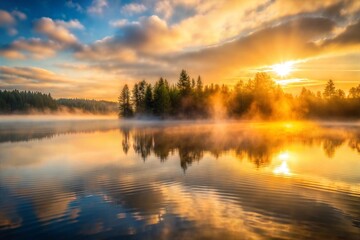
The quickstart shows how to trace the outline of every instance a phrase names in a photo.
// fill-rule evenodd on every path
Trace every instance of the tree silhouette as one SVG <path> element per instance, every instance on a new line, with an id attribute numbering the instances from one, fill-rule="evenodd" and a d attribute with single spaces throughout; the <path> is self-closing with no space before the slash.
<path id="1" fill-rule="evenodd" d="M 324 90 L 323 94 L 325 98 L 329 99 L 335 96 L 336 92 L 335 88 L 335 84 L 334 84 L 333 80 L 330 79 L 327 83 L 324 89 Z"/>
<path id="2" fill-rule="evenodd" d="M 153 113 L 153 96 L 151 84 L 149 84 L 146 86 L 145 95 L 145 111 L 148 115 L 149 114 Z"/>
<path id="3" fill-rule="evenodd" d="M 186 96 L 190 94 L 191 90 L 191 85 L 190 78 L 186 71 L 184 70 L 182 70 L 180 74 L 180 76 L 178 81 L 177 86 L 182 96 Z"/>
<path id="4" fill-rule="evenodd" d="M 164 117 L 165 116 L 170 112 L 170 107 L 171 107 L 170 103 L 169 88 L 167 81 L 165 80 L 161 77 L 154 87 L 154 103 L 153 101 L 154 107 L 154 113 L 158 116 Z"/>
<path id="5" fill-rule="evenodd" d="M 129 88 L 127 84 L 125 84 L 118 99 L 119 101 L 119 116 L 127 118 L 127 117 L 131 117 L 133 114 L 132 105 L 131 107 L 130 98 L 130 92 Z"/>
<path id="6" fill-rule="evenodd" d="M 131 102 L 130 106 L 126 105 L 129 110 L 128 116 L 132 116 L 130 109 L 135 109 L 135 114 L 145 114 L 163 118 L 165 117 L 188 118 L 205 118 L 220 114 L 234 118 L 244 117 L 249 118 L 258 117 L 264 119 L 299 118 L 303 117 L 318 118 L 327 118 L 332 117 L 337 118 L 360 117 L 360 86 L 351 88 L 347 97 L 344 91 L 340 89 L 336 89 L 334 82 L 329 80 L 324 89 L 323 93 L 319 92 L 315 93 L 305 88 L 302 89 L 298 97 L 285 93 L 280 86 L 275 83 L 268 73 L 260 72 L 255 74 L 254 78 L 245 81 L 239 80 L 232 89 L 226 85 L 212 84 L 204 86 L 199 75 L 196 81 L 190 77 L 186 71 L 182 70 L 176 84 L 170 86 L 166 79 L 161 78 L 152 86 L 144 80 L 135 84 L 132 90 Z M 0 100 L 0 105 L 3 104 Z"/>

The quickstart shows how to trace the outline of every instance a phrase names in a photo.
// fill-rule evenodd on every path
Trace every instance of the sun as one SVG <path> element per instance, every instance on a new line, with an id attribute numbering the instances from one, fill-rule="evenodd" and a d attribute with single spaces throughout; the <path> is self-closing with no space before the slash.
<path id="1" fill-rule="evenodd" d="M 284 77 L 288 75 L 293 69 L 293 62 L 292 62 L 288 61 L 290 62 L 285 62 L 277 64 L 272 66 L 272 71 L 273 71 L 281 77 Z"/>

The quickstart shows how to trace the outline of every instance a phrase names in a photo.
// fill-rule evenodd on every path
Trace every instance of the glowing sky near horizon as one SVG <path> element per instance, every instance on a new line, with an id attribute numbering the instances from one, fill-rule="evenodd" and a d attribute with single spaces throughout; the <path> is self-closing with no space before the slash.
<path id="1" fill-rule="evenodd" d="M 266 71 L 288 91 L 295 92 L 304 86 L 314 90 L 321 90 L 328 79 L 333 79 L 336 85 L 346 91 L 360 82 L 360 1 L 350 1 L 328 0 L 324 1 L 258 0 L 165 0 L 161 1 L 149 0 L 129 1 L 121 0 L 71 0 L 61 1 L 39 0 L 27 1 L 14 0 L 0 2 L 0 88 L 50 92 L 56 97 L 80 97 L 111 100 L 116 100 L 121 86 L 126 83 L 130 84 L 143 79 L 153 83 L 162 75 L 172 83 L 176 82 L 181 69 L 187 69 L 191 76 L 195 78 L 200 74 L 205 83 L 234 84 L 239 80 L 246 80 L 254 76 L 256 71 Z"/>

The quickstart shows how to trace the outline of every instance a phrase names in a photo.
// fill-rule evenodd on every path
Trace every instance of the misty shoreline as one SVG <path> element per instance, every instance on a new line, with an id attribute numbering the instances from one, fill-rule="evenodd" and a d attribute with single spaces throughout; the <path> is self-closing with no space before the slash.
<path id="1" fill-rule="evenodd" d="M 12 125 L 18 123 L 22 125 L 29 123 L 30 124 L 45 123 L 68 122 L 96 122 L 100 124 L 116 123 L 120 126 L 139 126 L 143 125 L 150 126 L 159 126 L 182 125 L 193 125 L 208 124 L 221 125 L 244 124 L 265 124 L 288 123 L 295 124 L 299 123 L 304 124 L 313 124 L 325 126 L 360 126 L 360 119 L 283 119 L 242 119 L 228 118 L 224 119 L 206 118 L 196 119 L 174 118 L 147 118 L 143 117 L 135 118 L 120 118 L 115 115 L 73 114 L 20 114 L 11 114 L 9 115 L 0 115 L 0 125 Z"/>

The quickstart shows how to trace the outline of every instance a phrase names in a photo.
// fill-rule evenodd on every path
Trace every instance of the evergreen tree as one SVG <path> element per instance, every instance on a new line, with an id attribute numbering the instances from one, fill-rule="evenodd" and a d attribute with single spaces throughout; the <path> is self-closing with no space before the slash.
<path id="1" fill-rule="evenodd" d="M 166 80 L 165 80 L 161 77 L 154 87 L 154 102 L 153 100 L 154 111 L 155 115 L 163 117 L 167 115 L 170 111 L 171 104 L 170 101 L 169 91 L 169 87 Z"/>
<path id="2" fill-rule="evenodd" d="M 349 91 L 349 98 L 360 98 L 360 84 L 356 87 L 352 87 Z"/>
<path id="3" fill-rule="evenodd" d="M 196 83 L 195 82 L 194 78 L 192 78 L 191 83 L 191 89 L 194 90 L 195 90 Z"/>
<path id="4" fill-rule="evenodd" d="M 329 98 L 327 99 L 334 97 L 336 93 L 335 84 L 334 85 L 333 80 L 330 79 L 327 83 L 324 90 L 323 94 L 325 98 Z"/>
<path id="5" fill-rule="evenodd" d="M 190 94 L 191 90 L 191 85 L 190 78 L 186 71 L 184 70 L 182 70 L 180 74 L 179 80 L 177 84 L 178 90 L 179 88 L 180 93 L 182 96 L 186 96 Z"/>
<path id="6" fill-rule="evenodd" d="M 199 74 L 196 84 L 196 92 L 199 94 L 201 94 L 203 89 L 203 84 L 200 76 Z"/>
<path id="7" fill-rule="evenodd" d="M 143 114 L 145 111 L 145 95 L 147 84 L 145 80 L 143 80 L 140 82 L 135 84 L 132 91 L 132 100 L 135 110 L 136 113 L 139 114 Z"/>
<path id="8" fill-rule="evenodd" d="M 121 116 L 127 118 L 132 116 L 133 114 L 132 105 L 131 107 L 130 98 L 130 92 L 129 88 L 127 84 L 126 83 L 122 90 L 118 100 L 119 100 L 119 116 Z"/>
<path id="9" fill-rule="evenodd" d="M 147 114 L 151 114 L 153 111 L 153 97 L 151 84 L 149 84 L 146 86 L 145 95 L 145 111 Z"/>

